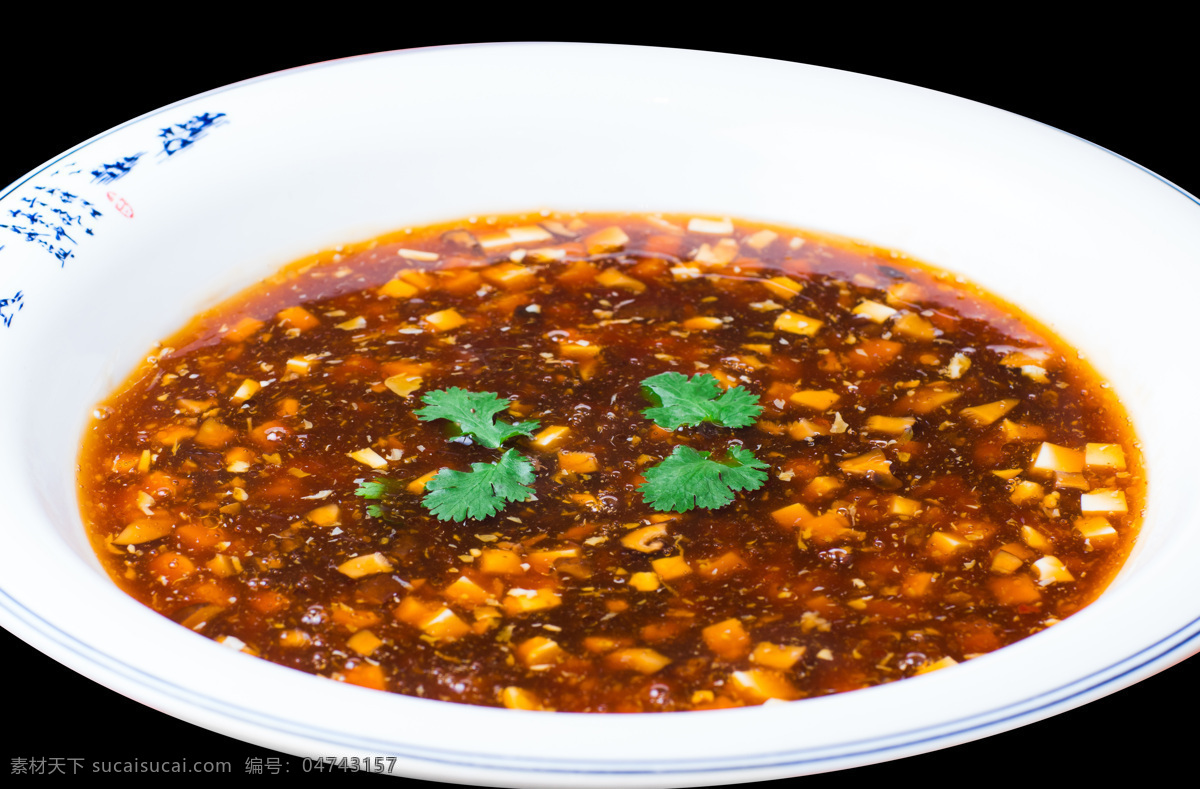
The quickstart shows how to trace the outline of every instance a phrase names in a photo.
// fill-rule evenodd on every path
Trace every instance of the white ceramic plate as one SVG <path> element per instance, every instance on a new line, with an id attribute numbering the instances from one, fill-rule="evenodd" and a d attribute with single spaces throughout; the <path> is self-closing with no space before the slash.
<path id="1" fill-rule="evenodd" d="M 304 755 L 397 755 L 406 775 L 511 785 L 674 785 L 759 779 L 847 767 L 941 747 L 1021 725 L 1115 690 L 1195 652 L 1197 584 L 1187 569 L 1199 558 L 1185 464 L 1197 429 L 1166 410 L 1178 391 L 1195 391 L 1195 374 L 1148 339 L 1187 333 L 1200 215 L 1192 198 L 1110 154 L 1021 118 L 927 91 L 827 70 L 699 53 L 541 45 L 412 52 L 313 67 L 255 81 L 172 106 L 90 141 L 2 193 L 0 291 L 6 324 L 0 331 L 0 362 L 24 382 L 0 393 L 1 485 L 0 623 L 65 664 L 171 714 L 261 745 Z M 671 716 L 549 716 L 467 708 L 346 688 L 237 655 L 173 626 L 119 594 L 101 574 L 80 533 L 72 491 L 74 447 L 86 412 L 152 343 L 192 312 L 306 251 L 411 223 L 541 205 L 559 208 L 677 210 L 775 220 L 865 238 L 964 273 L 1028 308 L 1086 351 L 1125 396 L 1146 445 L 1151 474 L 1152 510 L 1139 553 L 1102 601 L 1042 635 L 954 670 L 867 691 L 763 709 Z M 532 120 L 521 91 L 496 86 L 538 86 L 538 112 Z M 588 122 L 554 123 L 555 114 Z M 1128 277 L 1131 259 L 1144 277 Z"/>

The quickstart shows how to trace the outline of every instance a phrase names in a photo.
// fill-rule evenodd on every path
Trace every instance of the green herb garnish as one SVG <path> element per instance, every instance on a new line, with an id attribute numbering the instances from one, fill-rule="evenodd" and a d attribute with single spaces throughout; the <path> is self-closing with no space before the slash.
<path id="1" fill-rule="evenodd" d="M 448 389 L 426 392 L 421 399 L 428 406 L 415 412 L 416 417 L 424 421 L 443 419 L 455 422 L 461 434 L 470 435 L 481 444 L 490 448 L 499 448 L 504 441 L 517 436 L 530 436 L 539 425 L 538 421 L 525 421 L 514 425 L 501 421 L 494 421 L 495 415 L 509 408 L 509 402 L 500 398 L 496 393 L 486 392 L 479 393 L 453 387 Z"/>
<path id="2" fill-rule="evenodd" d="M 739 385 L 723 391 L 715 377 L 710 374 L 698 374 L 689 379 L 681 373 L 667 372 L 642 380 L 643 394 L 654 406 L 643 411 L 644 415 L 661 427 L 673 430 L 685 425 L 692 426 L 707 422 L 730 428 L 746 427 L 753 423 L 762 410 L 757 397 Z"/>
<path id="3" fill-rule="evenodd" d="M 496 514 L 510 501 L 527 501 L 535 495 L 531 485 L 535 477 L 532 462 L 511 448 L 495 463 L 471 463 L 472 471 L 466 473 L 443 468 L 426 486 L 427 493 L 421 503 L 440 520 L 464 521 L 468 519 L 480 520 Z"/>
<path id="4" fill-rule="evenodd" d="M 362 482 L 355 491 L 356 495 L 366 499 L 379 501 L 382 503 L 369 505 L 366 509 L 367 513 L 370 517 L 381 518 L 386 517 L 387 500 L 394 498 L 400 491 L 404 489 L 401 483 L 386 477 L 379 477 L 373 480 Z"/>
<path id="5" fill-rule="evenodd" d="M 639 487 L 645 501 L 655 510 L 662 511 L 687 512 L 695 507 L 717 509 L 734 501 L 734 491 L 747 491 L 756 490 L 764 485 L 768 476 L 763 470 L 769 466 L 760 461 L 748 450 L 739 446 L 729 446 L 724 460 L 712 460 L 710 452 L 697 451 L 687 446 L 678 445 L 667 459 L 645 471 L 646 482 Z"/>

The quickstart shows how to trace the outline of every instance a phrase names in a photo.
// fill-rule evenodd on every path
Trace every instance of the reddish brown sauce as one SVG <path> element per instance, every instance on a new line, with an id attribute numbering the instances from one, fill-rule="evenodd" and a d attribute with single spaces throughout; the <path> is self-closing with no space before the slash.
<path id="1" fill-rule="evenodd" d="M 82 509 L 100 556 L 118 584 L 146 605 L 206 636 L 298 670 L 410 695 L 476 704 L 583 711 L 689 710 L 817 696 L 879 684 L 986 653 L 1037 632 L 1095 599 L 1129 553 L 1144 498 L 1140 463 L 1126 416 L 1093 372 L 1038 324 L 977 290 L 891 252 L 777 227 L 632 215 L 532 215 L 407 231 L 300 263 L 190 323 L 103 405 L 83 444 L 80 479 Z M 497 460 L 498 450 L 450 439 L 444 422 L 416 418 L 423 394 L 453 386 L 512 400 L 505 421 L 538 420 L 535 436 L 506 442 L 535 463 L 535 497 L 483 520 L 439 521 L 420 503 L 432 473 Z M 767 482 L 720 509 L 657 513 L 638 492 L 643 474 L 680 444 L 716 453 L 741 445 L 769 466 Z M 751 427 L 657 427 L 644 416 L 643 379 L 669 371 L 709 375 L 757 395 L 764 410 Z M 385 517 L 371 517 L 355 488 L 382 475 L 404 484 Z"/>

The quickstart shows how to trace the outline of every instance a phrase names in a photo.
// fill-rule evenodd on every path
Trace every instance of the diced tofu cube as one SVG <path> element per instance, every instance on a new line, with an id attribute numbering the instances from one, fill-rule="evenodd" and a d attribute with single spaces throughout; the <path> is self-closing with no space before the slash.
<path id="1" fill-rule="evenodd" d="M 1080 510 L 1084 514 L 1124 513 L 1128 511 L 1127 503 L 1125 497 L 1124 492 L 1118 489 L 1098 489 L 1080 495 Z"/>
<path id="2" fill-rule="evenodd" d="M 1069 583 L 1075 580 L 1062 562 L 1056 556 L 1046 555 L 1034 562 L 1032 566 L 1038 575 L 1038 585 L 1045 586 L 1056 583 Z"/>
<path id="3" fill-rule="evenodd" d="M 778 315 L 774 323 L 774 329 L 799 335 L 812 337 L 816 335 L 823 325 L 823 321 L 800 314 L 788 311 L 784 311 Z"/>
<path id="4" fill-rule="evenodd" d="M 1085 465 L 1090 469 L 1101 469 L 1126 470 L 1126 464 L 1123 448 L 1117 444 L 1089 443 L 1085 447 Z"/>
<path id="5" fill-rule="evenodd" d="M 1047 442 L 1043 442 L 1040 446 L 1031 468 L 1037 471 L 1049 474 L 1055 472 L 1077 473 L 1083 471 L 1084 465 L 1084 453 L 1080 451 Z"/>

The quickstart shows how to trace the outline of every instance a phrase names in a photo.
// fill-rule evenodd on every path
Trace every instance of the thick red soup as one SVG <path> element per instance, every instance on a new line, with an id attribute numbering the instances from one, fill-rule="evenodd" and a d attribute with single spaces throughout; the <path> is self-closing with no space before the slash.
<path id="1" fill-rule="evenodd" d="M 285 666 L 359 685 L 427 698 L 512 708 L 603 712 L 694 710 L 806 698 L 875 685 L 969 660 L 1045 629 L 1097 597 L 1131 549 L 1144 499 L 1144 481 L 1129 422 L 1110 391 L 1070 349 L 1033 320 L 960 280 L 888 251 L 790 229 L 718 219 L 647 215 L 537 214 L 414 229 L 302 261 L 194 321 L 169 340 L 101 407 L 83 443 L 79 477 L 82 508 L 99 555 L 117 582 L 139 601 L 201 635 Z"/>

